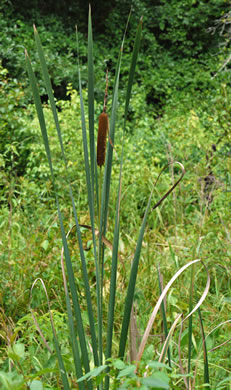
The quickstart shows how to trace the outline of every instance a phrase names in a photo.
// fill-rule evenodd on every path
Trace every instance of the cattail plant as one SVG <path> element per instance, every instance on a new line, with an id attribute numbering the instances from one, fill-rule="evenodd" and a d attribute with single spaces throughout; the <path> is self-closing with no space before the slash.
<path id="1" fill-rule="evenodd" d="M 88 275 L 87 263 L 84 252 L 81 231 L 71 184 L 68 175 L 67 165 L 60 127 L 50 80 L 41 43 L 36 28 L 34 29 L 35 39 L 40 61 L 42 72 L 56 127 L 66 173 L 75 224 L 76 236 L 78 241 L 84 291 L 81 291 L 81 302 L 85 297 L 88 316 L 88 323 L 86 328 L 83 319 L 80 304 L 80 298 L 76 283 L 68 241 L 68 235 L 65 231 L 63 217 L 60 206 L 57 188 L 45 119 L 36 80 L 29 57 L 26 51 L 26 63 L 49 165 L 56 201 L 61 232 L 67 277 L 64 276 L 64 286 L 67 308 L 67 315 L 70 334 L 70 343 L 73 355 L 73 361 L 79 389 L 92 389 L 95 384 L 93 378 L 102 374 L 101 379 L 97 381 L 96 388 L 109 390 L 109 377 L 108 373 L 112 357 L 119 356 L 120 360 L 125 358 L 126 352 L 128 333 L 142 244 L 149 212 L 159 206 L 162 202 L 178 184 L 184 175 L 184 167 L 179 163 L 175 163 L 181 170 L 181 176 L 152 208 L 152 191 L 150 195 L 145 214 L 141 223 L 129 277 L 127 289 L 124 293 L 126 297 L 121 322 L 121 329 L 117 352 L 112 356 L 112 344 L 114 329 L 114 315 L 115 311 L 120 225 L 120 211 L 124 148 L 122 143 L 122 147 L 113 237 L 109 290 L 107 319 L 103 320 L 104 305 L 103 287 L 105 283 L 104 260 L 104 246 L 106 242 L 107 227 L 113 154 L 115 139 L 115 128 L 118 99 L 120 71 L 124 41 L 124 36 L 119 53 L 112 96 L 112 101 L 110 115 L 110 127 L 106 110 L 108 82 L 108 76 L 106 76 L 106 87 L 103 111 L 99 118 L 97 149 L 96 153 L 94 127 L 94 78 L 93 45 L 91 19 L 91 12 L 89 8 L 88 41 L 88 110 L 89 138 L 87 133 L 81 82 L 80 65 L 78 69 L 82 132 L 88 206 L 91 224 L 89 228 L 92 234 L 93 248 L 92 254 L 94 258 L 96 286 L 96 298 L 92 293 Z M 124 112 L 123 135 L 124 139 L 127 116 L 135 70 L 141 40 L 142 18 L 138 26 L 132 55 L 126 95 Z M 195 259 L 180 269 L 163 290 L 150 318 L 139 348 L 137 359 L 137 369 L 158 310 L 169 288 L 179 275 L 188 267 L 201 261 Z M 64 390 L 69 390 L 72 386 L 66 370 L 56 333 L 52 323 L 52 328 L 61 377 Z M 176 326 L 176 320 L 169 332 L 161 357 L 164 359 L 171 336 Z M 195 311 L 207 296 L 208 282 L 205 291 L 195 308 L 191 312 Z M 99 218 L 98 233 L 95 228 L 96 204 L 98 208 Z M 102 173 L 102 166 L 104 170 L 101 196 L 101 184 L 98 175 Z M 93 360 L 95 369 L 90 372 L 90 364 Z M 97 248 L 96 234 L 99 235 Z M 105 143 L 108 135 L 109 142 Z M 99 165 L 100 173 L 96 170 Z M 177 321 L 182 317 L 178 316 Z M 65 270 L 63 265 L 63 274 Z"/>

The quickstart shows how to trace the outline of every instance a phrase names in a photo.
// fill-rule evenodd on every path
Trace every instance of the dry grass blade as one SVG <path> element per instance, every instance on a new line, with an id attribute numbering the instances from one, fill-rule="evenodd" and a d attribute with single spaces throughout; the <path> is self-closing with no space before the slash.
<path id="1" fill-rule="evenodd" d="M 17 335 L 17 333 L 15 334 L 13 334 L 13 330 L 15 329 L 15 325 L 11 317 L 7 317 L 2 307 L 0 307 L 0 338 L 4 340 L 7 344 L 9 347 L 15 339 Z"/>
<path id="2" fill-rule="evenodd" d="M 231 320 L 226 320 L 228 321 L 225 321 L 221 323 L 213 329 L 208 333 L 205 339 L 206 340 L 208 336 L 209 336 L 216 330 L 220 327 L 228 323 L 231 323 Z M 229 342 L 231 341 L 231 338 L 227 340 L 221 344 L 209 350 L 208 352 L 212 352 L 216 350 L 222 346 L 223 346 Z"/>
<path id="3" fill-rule="evenodd" d="M 205 264 L 201 261 L 201 262 L 205 269 L 207 274 L 207 281 L 205 289 L 200 299 L 192 311 L 185 317 L 184 321 L 185 321 L 199 308 L 205 299 L 209 291 L 210 283 L 210 276 L 208 270 L 208 269 Z"/>
<path id="4" fill-rule="evenodd" d="M 166 339 L 168 336 L 168 328 L 166 314 L 166 299 L 164 299 L 164 300 L 161 304 L 161 308 L 163 320 L 163 324 L 164 338 Z M 160 294 L 161 294 L 164 288 L 163 280 L 163 276 L 160 271 L 160 267 L 158 264 L 158 278 Z M 168 362 L 170 368 L 171 366 L 171 357 L 170 350 L 169 347 L 167 352 L 168 354 Z"/>
<path id="5" fill-rule="evenodd" d="M 192 311 L 190 312 L 184 320 L 185 321 L 189 316 L 193 314 L 202 303 L 206 297 L 209 291 L 210 279 L 207 268 L 205 266 L 201 261 L 199 258 L 188 263 L 182 267 L 176 273 L 167 284 L 159 298 L 155 307 L 151 315 L 149 320 L 140 345 L 137 358 L 137 363 L 141 360 L 145 346 L 153 325 L 155 318 L 163 300 L 171 286 L 174 282 L 180 275 L 182 273 L 189 267 L 194 264 L 201 262 L 205 268 L 208 275 L 206 287 L 199 301 Z M 138 363 L 137 364 L 138 367 Z"/>
<path id="6" fill-rule="evenodd" d="M 106 246 L 112 251 L 113 249 L 113 245 L 106 237 L 102 235 L 102 241 L 105 245 Z M 90 231 L 92 231 L 92 227 L 89 225 L 83 224 L 79 224 L 80 227 L 87 229 Z M 73 229 L 74 227 L 75 229 L 76 225 L 73 225 L 67 234 L 67 238 L 68 237 L 70 233 Z M 97 229 L 95 229 L 95 232 L 96 238 L 99 234 L 99 230 Z M 123 260 L 120 256 L 119 254 L 120 259 L 123 261 Z"/>
<path id="7" fill-rule="evenodd" d="M 172 186 L 161 198 L 152 208 L 152 211 L 158 207 L 168 196 L 176 187 L 180 182 L 183 178 L 185 174 L 185 169 L 182 163 L 175 161 L 170 163 L 169 163 L 163 167 L 163 168 L 159 174 L 154 185 L 155 186 L 156 186 L 159 179 L 162 174 L 167 167 L 169 167 L 170 164 L 176 164 L 180 167 L 182 172 L 180 177 Z"/>
<path id="8" fill-rule="evenodd" d="M 140 229 L 135 251 L 131 269 L 125 302 L 124 309 L 124 314 L 122 323 L 120 340 L 119 349 L 119 357 L 122 358 L 124 357 L 126 344 L 129 325 L 130 319 L 131 310 L 133 301 L 135 288 L 137 277 L 139 263 L 142 244 L 145 230 L 148 216 L 151 205 L 153 190 L 151 192 L 143 219 Z M 154 206 L 152 210 L 159 206 L 162 202 L 174 189 L 182 179 L 185 173 L 185 169 L 181 163 L 176 162 L 180 167 L 182 172 L 180 177 L 177 181 L 161 198 Z M 161 170 L 155 183 L 156 185 L 160 177 L 167 165 Z M 144 348 L 146 341 L 145 341 L 141 348 Z M 142 351 L 140 357 L 143 355 L 143 349 Z M 147 331 L 149 336 L 150 329 Z M 161 305 L 162 299 L 160 303 Z"/>
<path id="9" fill-rule="evenodd" d="M 130 356 L 130 360 L 131 362 L 136 361 L 137 357 L 137 341 L 140 337 L 138 330 L 137 324 L 136 313 L 135 315 L 134 305 L 132 305 L 131 315 L 130 324 L 130 350 L 129 352 Z"/>
<path id="10" fill-rule="evenodd" d="M 30 306 L 30 310 L 32 317 L 33 320 L 36 328 L 44 344 L 44 345 L 52 355 L 52 352 L 45 338 L 37 320 L 33 312 L 31 305 Z M 38 280 L 40 280 L 43 286 L 45 287 L 45 285 L 41 278 L 35 280 L 31 288 L 31 291 L 30 302 L 32 297 L 32 292 L 33 288 Z M 46 289 L 45 292 L 48 300 L 48 294 L 47 296 Z M 49 309 L 50 311 L 49 302 L 48 304 Z"/>
<path id="11" fill-rule="evenodd" d="M 30 299 L 30 300 L 32 299 L 32 295 L 33 289 L 38 281 L 40 281 L 44 290 L 46 296 L 49 312 L 51 319 L 51 323 L 53 327 L 54 325 L 54 323 L 51 309 L 50 304 L 49 298 L 48 295 L 44 281 L 40 278 L 37 278 L 33 283 L 31 288 Z M 31 307 L 30 305 L 30 310 L 34 310 Z"/>
<path id="12" fill-rule="evenodd" d="M 181 340 L 183 329 L 183 316 L 182 318 L 181 324 L 178 340 L 178 351 L 179 365 L 182 376 L 183 374 L 183 379 L 185 384 L 185 388 L 188 390 L 189 386 L 187 380 L 185 376 L 185 372 L 183 366 L 181 358 Z"/>
<path id="13" fill-rule="evenodd" d="M 190 388 L 189 386 L 189 390 L 194 389 L 195 389 L 195 385 L 196 381 L 197 371 L 199 364 L 200 355 L 198 355 L 196 361 L 194 373 L 194 377 L 193 382 L 191 386 Z M 209 332 L 205 338 L 204 337 L 203 342 L 206 342 L 206 339 L 216 330 L 223 325 L 224 325 L 231 322 L 231 320 L 228 320 L 221 323 Z M 208 352 L 211 352 L 230 342 L 231 339 L 227 340 L 223 343 L 209 350 Z M 227 372 L 229 372 L 228 370 Z"/>
<path id="14" fill-rule="evenodd" d="M 176 318 L 172 325 L 170 329 L 167 337 L 165 341 L 159 358 L 159 362 L 164 362 L 165 357 L 166 357 L 167 352 L 170 341 L 171 338 L 177 325 L 178 321 L 182 318 L 183 314 L 179 314 Z"/>
<path id="15" fill-rule="evenodd" d="M 229 338 L 229 339 L 217 346 L 209 350 L 208 352 L 212 352 L 216 350 L 225 345 L 231 341 L 231 338 Z"/>

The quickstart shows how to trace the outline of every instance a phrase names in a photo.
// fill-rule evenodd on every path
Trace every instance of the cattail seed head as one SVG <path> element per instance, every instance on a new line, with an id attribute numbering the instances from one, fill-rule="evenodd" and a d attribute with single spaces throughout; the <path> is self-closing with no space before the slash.
<path id="1" fill-rule="evenodd" d="M 101 167 L 105 162 L 106 143 L 106 139 L 108 130 L 108 116 L 106 112 L 102 112 L 99 117 L 98 133 L 97 146 L 97 165 Z"/>

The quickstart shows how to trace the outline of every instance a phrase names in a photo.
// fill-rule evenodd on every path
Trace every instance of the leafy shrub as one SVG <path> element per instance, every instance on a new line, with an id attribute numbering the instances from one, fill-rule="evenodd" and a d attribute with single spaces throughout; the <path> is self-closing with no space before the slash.
<path id="1" fill-rule="evenodd" d="M 31 141 L 31 135 L 26 117 L 31 115 L 31 113 L 25 106 L 25 93 L 20 82 L 15 79 L 11 79 L 7 77 L 8 71 L 1 66 L 0 69 L 0 111 L 1 115 L 0 120 L 0 134 L 1 166 L 1 174 L 3 175 L 7 172 L 16 177 L 24 174 L 26 168 L 27 160 L 29 153 L 29 145 Z"/>

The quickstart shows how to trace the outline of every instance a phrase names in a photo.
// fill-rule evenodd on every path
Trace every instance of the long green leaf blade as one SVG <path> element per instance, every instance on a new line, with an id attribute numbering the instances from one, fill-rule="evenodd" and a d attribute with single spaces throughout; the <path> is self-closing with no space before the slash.
<path id="1" fill-rule="evenodd" d="M 118 254 L 119 236 L 119 222 L 120 202 L 122 182 L 123 155 L 124 151 L 124 141 L 122 145 L 122 150 L 120 166 L 120 174 L 119 179 L 117 200 L 116 213 L 114 235 L 113 245 L 112 264 L 111 272 L 110 293 L 108 315 L 108 330 L 107 337 L 106 358 L 109 358 L 111 355 L 112 339 L 113 331 L 114 311 L 115 301 L 116 287 L 117 265 Z M 127 116 L 127 112 L 129 104 L 136 65 L 140 43 L 141 35 L 141 30 L 142 26 L 140 22 L 138 29 L 135 41 L 134 46 L 130 69 L 129 76 L 127 91 L 126 96 L 125 111 L 124 128 L 124 132 L 125 130 L 126 120 Z M 109 387 L 109 377 L 106 377 L 106 389 L 110 388 Z"/>
<path id="2" fill-rule="evenodd" d="M 45 147 L 48 159 L 54 190 L 55 188 L 55 184 L 53 171 L 52 164 L 51 156 L 48 139 L 47 134 L 46 126 L 43 111 L 41 101 L 39 94 L 37 85 L 33 70 L 32 69 L 29 57 L 26 51 L 26 64 L 30 82 L 34 99 L 37 112 L 41 129 L 42 134 Z M 52 321 L 52 331 L 53 333 L 56 352 L 60 369 L 61 376 L 63 384 L 65 390 L 69 390 L 69 386 L 66 373 L 65 368 L 59 346 L 54 327 Z"/>
<path id="3" fill-rule="evenodd" d="M 120 72 L 121 63 L 124 44 L 128 24 L 130 17 L 130 12 L 127 22 L 123 38 L 118 57 L 116 68 L 112 99 L 112 104 L 111 115 L 109 135 L 110 139 L 108 143 L 105 168 L 104 175 L 103 189 L 101 205 L 100 226 L 100 243 L 102 234 L 106 235 L 107 222 L 108 210 L 110 191 L 110 182 L 112 165 L 113 149 L 112 145 L 114 145 L 115 124 L 117 104 L 118 102 L 118 91 Z"/>
<path id="4" fill-rule="evenodd" d="M 111 356 L 112 338 L 113 332 L 114 312 L 115 300 L 116 288 L 117 266 L 118 257 L 119 237 L 119 230 L 120 222 L 119 224 L 120 212 L 121 187 L 122 171 L 122 164 L 120 170 L 119 185 L 117 199 L 116 212 L 115 223 L 113 243 L 112 262 L 111 270 L 110 293 L 109 297 L 108 316 L 107 336 L 106 357 L 107 360 Z"/>
<path id="5" fill-rule="evenodd" d="M 151 202 L 153 190 L 150 195 L 148 203 L 142 223 L 138 239 L 134 256 L 131 269 L 128 287 L 125 302 L 121 333 L 120 337 L 119 352 L 119 358 L 123 359 L 124 356 L 127 339 L 129 325 L 131 312 L 135 288 L 137 276 L 140 256 L 142 244 L 144 234 Z"/>
<path id="6" fill-rule="evenodd" d="M 45 58 L 42 47 L 38 32 L 35 26 L 34 27 L 34 32 L 35 40 L 38 52 L 43 76 L 50 103 L 54 119 L 61 148 L 62 154 L 65 164 L 66 164 L 65 156 L 64 153 L 64 149 L 62 140 L 61 131 L 59 124 L 58 117 L 56 109 L 55 101 L 52 89 L 52 87 L 46 63 Z"/>
<path id="7" fill-rule="evenodd" d="M 46 127 L 44 115 L 40 97 L 38 89 L 36 80 L 27 51 L 26 52 L 26 62 L 27 70 L 32 91 L 36 109 L 41 131 L 46 152 L 50 169 L 52 182 L 55 183 L 53 170 L 50 151 L 49 144 Z"/>
<path id="8" fill-rule="evenodd" d="M 43 115 L 42 107 L 36 82 L 30 62 L 28 57 L 27 65 L 29 72 L 29 77 L 32 84 L 32 89 L 36 106 L 37 113 L 39 118 L 40 126 L 42 125 L 41 129 L 51 172 L 53 187 L 55 191 L 56 201 L 58 212 L 63 243 L 68 275 L 70 286 L 73 302 L 74 310 L 77 322 L 78 330 L 83 358 L 84 365 L 86 372 L 90 369 L 86 344 L 85 336 L 83 326 L 81 312 L 75 285 L 74 276 L 69 251 L 67 244 L 64 228 L 62 216 L 60 209 L 53 171 L 49 146 L 49 144 L 45 122 Z M 49 78 L 45 61 L 39 37 L 38 36 L 37 29 L 35 33 L 37 37 L 36 43 L 38 44 L 39 55 L 41 58 L 41 64 L 45 83 Z M 52 111 L 56 112 L 55 105 Z M 89 383 L 89 388 L 91 388 L 91 383 Z M 46 85 L 47 89 L 50 85 Z M 53 94 L 51 89 L 51 93 L 53 97 Z M 60 133 L 60 140 L 61 138 L 61 131 Z M 43 67 L 44 62 L 45 66 Z M 54 104 L 54 97 L 53 102 Z M 62 139 L 61 142 L 62 145 Z"/>
<path id="9" fill-rule="evenodd" d="M 88 30 L 88 113 L 89 129 L 90 151 L 91 173 L 92 190 L 92 194 L 94 194 L 94 179 L 95 173 L 94 175 L 95 165 L 95 151 L 94 128 L 94 75 L 93 52 L 93 41 L 92 30 L 91 11 L 91 7 L 89 4 Z"/>
<path id="10" fill-rule="evenodd" d="M 80 355 L 78 342 L 77 341 L 75 327 L 73 315 L 72 313 L 71 302 L 68 289 L 66 277 L 65 272 L 63 257 L 63 250 L 62 248 L 61 257 L 61 263 L 63 278 L 67 309 L 68 317 L 68 321 L 69 331 L 70 341 L 72 349 L 75 367 L 76 374 L 77 378 L 79 378 L 83 375 Z M 85 388 L 83 383 L 82 382 L 80 386 L 81 390 Z M 68 238 L 69 233 L 68 231 L 67 238 Z"/>
<path id="11" fill-rule="evenodd" d="M 43 76 L 45 83 L 51 106 L 54 119 L 59 140 L 66 171 L 66 176 L 69 186 L 69 190 L 70 196 L 72 203 L 73 211 L 77 228 L 77 232 L 81 258 L 83 276 L 85 288 L 88 310 L 89 320 L 91 329 L 92 343 L 94 353 L 94 357 L 96 364 L 98 360 L 97 353 L 97 343 L 96 338 L 94 321 L 91 301 L 90 290 L 87 272 L 85 259 L 79 226 L 78 219 L 73 196 L 71 187 L 70 183 L 68 179 L 67 170 L 67 165 L 65 157 L 63 145 L 61 132 L 58 120 L 54 97 L 46 63 L 42 47 L 38 33 L 35 28 L 35 37 L 40 60 Z M 87 355 L 86 343 L 84 340 L 80 348 L 83 348 L 82 352 L 85 357 L 86 370 L 89 365 Z M 81 334 L 84 326 L 78 322 L 80 329 Z M 74 278 L 74 275 L 72 271 L 72 278 Z M 93 219 L 94 222 L 94 216 Z"/>
<path id="12" fill-rule="evenodd" d="M 148 203 L 142 223 L 139 234 L 135 252 L 132 265 L 131 270 L 128 288 L 125 303 L 125 307 L 121 333 L 120 339 L 119 352 L 119 357 L 122 358 L 124 357 L 125 350 L 129 325 L 131 310 L 134 294 L 139 262 L 140 255 L 143 238 L 144 234 L 151 201 L 153 191 L 152 189 L 149 199 Z M 184 176 L 185 172 L 183 165 L 178 162 L 174 162 L 180 166 L 182 172 L 180 177 L 172 186 L 161 198 L 154 206 L 152 209 L 153 210 L 161 204 L 166 198 L 176 187 L 180 182 Z M 155 185 L 156 185 L 163 171 L 166 169 L 166 165 L 161 171 L 157 178 Z"/>
<path id="13" fill-rule="evenodd" d="M 82 85 L 80 68 L 79 57 L 78 59 L 78 67 L 79 89 L 80 96 L 81 114 L 82 134 L 83 140 L 84 158 L 87 188 L 88 198 L 88 204 L 90 213 L 90 217 L 92 230 L 93 246 L 95 263 L 96 271 L 97 309 L 98 319 L 98 337 L 99 359 L 99 364 L 102 365 L 102 329 L 101 324 L 102 316 L 100 286 L 101 286 L 99 265 L 96 248 L 96 242 L 94 222 L 95 216 L 92 189 L 90 175 L 89 158 L 87 140 L 86 127 L 85 118 L 83 97 L 82 90 Z M 78 36 L 76 30 L 77 50 L 79 46 L 78 43 Z"/>

